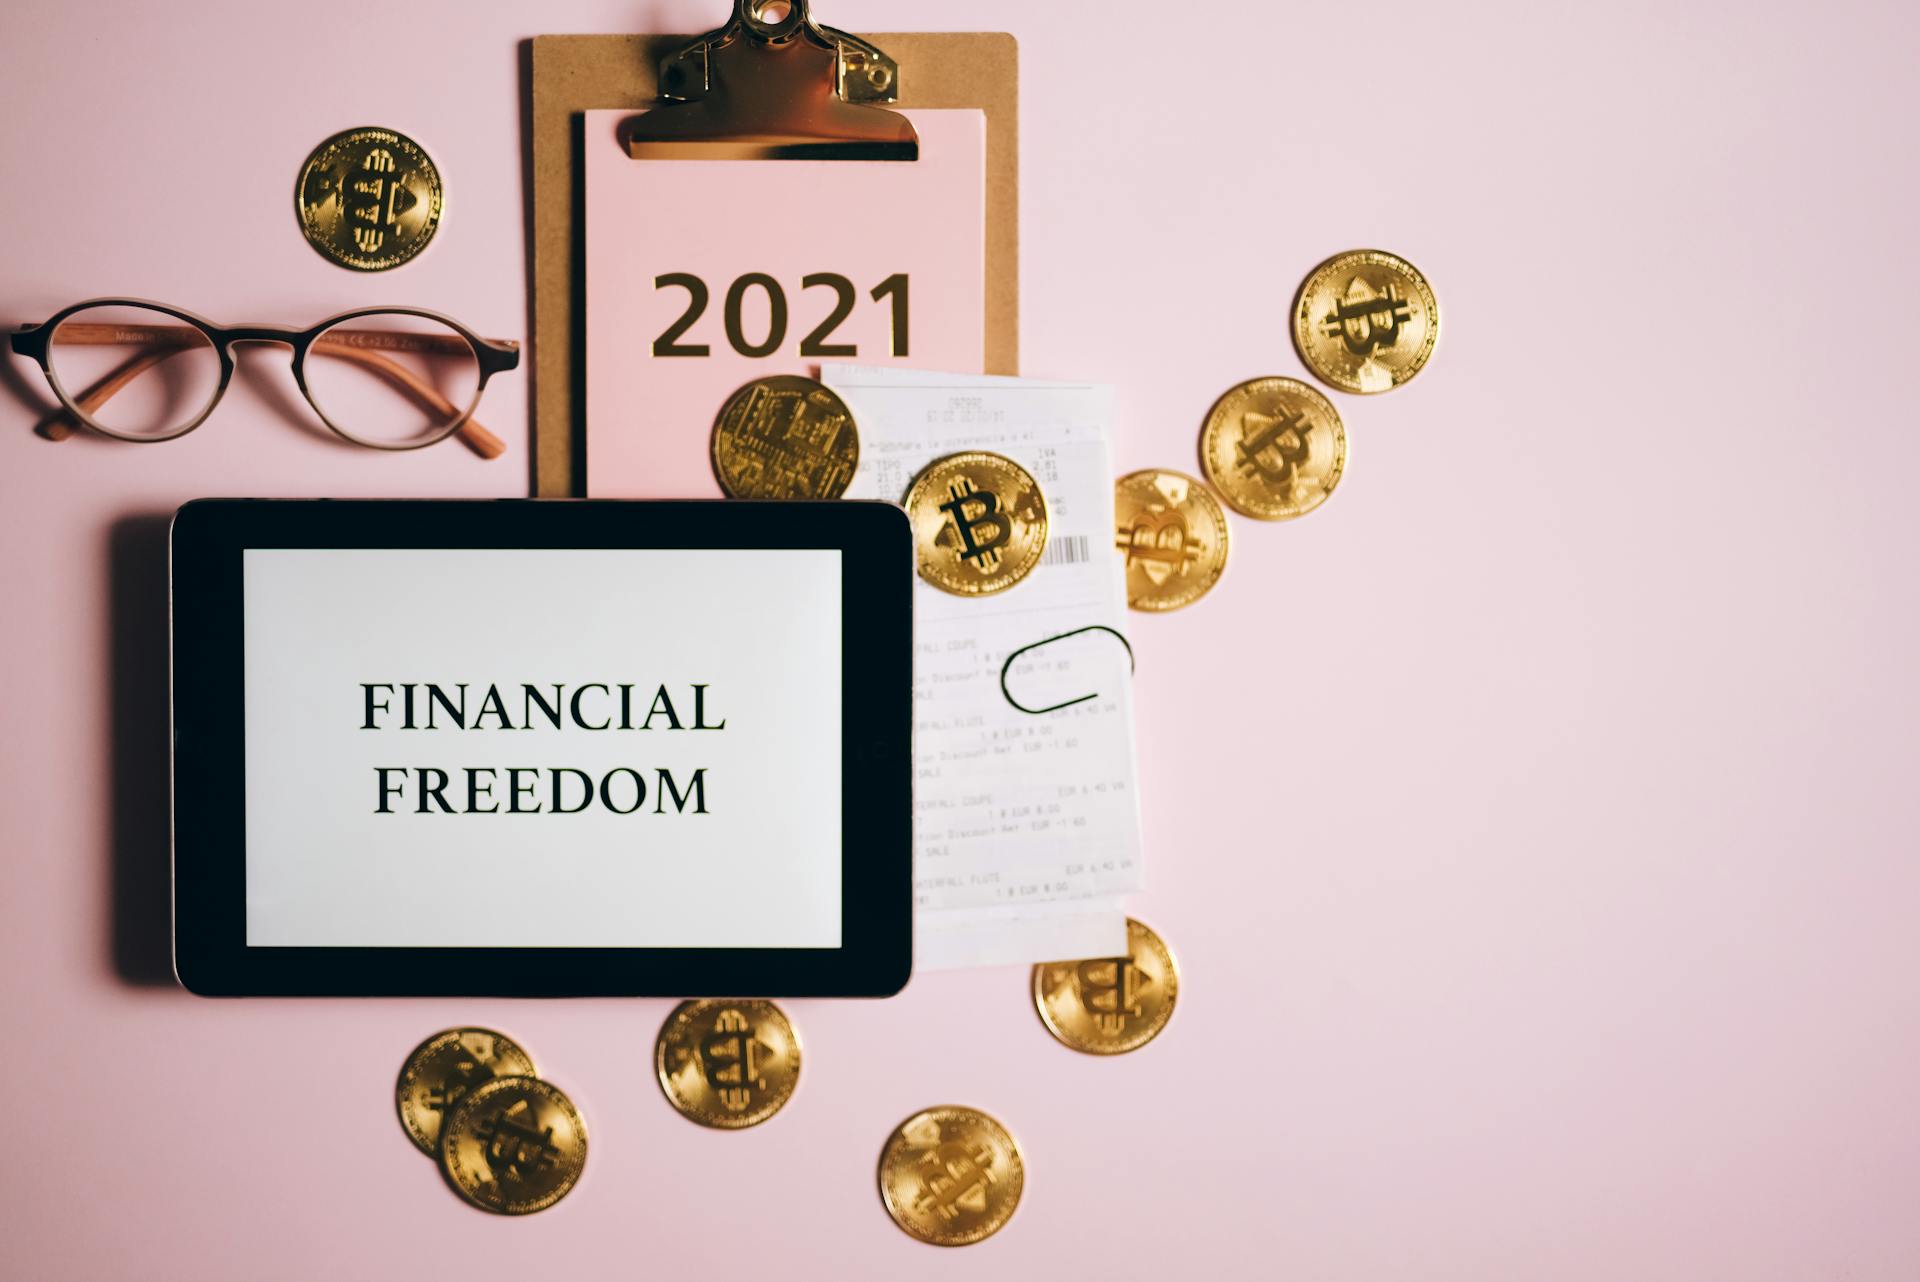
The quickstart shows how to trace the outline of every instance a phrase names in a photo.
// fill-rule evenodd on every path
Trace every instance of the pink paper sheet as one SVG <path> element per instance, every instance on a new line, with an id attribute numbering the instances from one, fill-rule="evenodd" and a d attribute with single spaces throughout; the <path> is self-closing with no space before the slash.
<path id="1" fill-rule="evenodd" d="M 815 374 L 822 359 L 979 372 L 984 348 L 984 116 L 976 110 L 907 112 L 922 137 L 919 161 L 632 161 L 619 143 L 618 125 L 631 111 L 593 111 L 586 114 L 587 384 L 587 490 L 595 497 L 712 497 L 719 493 L 708 455 L 712 424 L 725 399 L 744 382 L 775 373 Z M 707 291 L 705 307 L 668 345 L 707 347 L 703 355 L 655 354 L 693 299 L 692 288 L 655 281 L 674 272 L 697 277 Z M 839 306 L 841 290 L 806 277 L 834 273 L 850 283 L 851 311 L 819 341 L 839 350 L 806 356 L 801 345 Z M 728 312 L 736 314 L 739 345 L 753 352 L 771 343 L 775 288 L 785 304 L 784 337 L 764 355 L 743 355 L 729 335 Z M 894 351 L 901 318 L 898 290 L 873 297 L 874 289 L 899 273 L 905 275 L 905 352 Z M 754 272 L 765 280 L 739 284 Z"/>

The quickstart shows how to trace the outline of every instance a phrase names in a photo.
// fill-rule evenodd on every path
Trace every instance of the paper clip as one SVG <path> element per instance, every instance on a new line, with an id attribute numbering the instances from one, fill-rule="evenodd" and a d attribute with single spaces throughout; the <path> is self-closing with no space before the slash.
<path id="1" fill-rule="evenodd" d="M 1003 665 L 1000 675 L 1001 690 L 1008 703 L 1019 711 L 1032 715 L 1043 715 L 1101 697 L 1097 690 L 1041 709 L 1029 708 L 1014 698 L 1007 684 L 1008 673 L 1016 659 L 1023 654 L 1072 637 L 1091 632 L 1105 632 L 1116 638 L 1126 650 L 1129 660 L 1130 673 L 1137 668 L 1131 645 L 1121 632 L 1105 625 L 1090 625 L 1085 627 L 1062 633 L 1022 647 L 1011 652 Z"/>

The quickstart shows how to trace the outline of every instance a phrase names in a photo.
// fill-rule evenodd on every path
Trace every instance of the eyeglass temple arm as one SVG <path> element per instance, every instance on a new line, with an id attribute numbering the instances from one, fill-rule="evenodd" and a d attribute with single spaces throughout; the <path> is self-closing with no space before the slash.
<path id="1" fill-rule="evenodd" d="M 173 354 L 197 348 L 201 332 L 186 326 L 128 325 L 69 323 L 56 332 L 54 342 L 92 345 L 138 341 L 160 342 L 167 346 L 136 353 L 74 398 L 80 409 L 90 415 L 134 378 Z M 459 411 L 436 390 L 397 363 L 366 346 L 344 340 L 346 335 L 374 341 L 387 350 L 458 353 L 471 351 L 464 339 L 431 335 L 344 331 L 340 336 L 324 335 L 314 345 L 314 349 L 360 364 L 388 379 L 429 409 L 448 415 Z M 495 459 L 506 451 L 505 442 L 470 417 L 454 432 L 471 450 L 484 459 Z M 38 426 L 39 434 L 52 441 L 66 440 L 78 426 L 72 414 L 63 406 Z"/>
<path id="2" fill-rule="evenodd" d="M 87 414 L 92 414 L 129 382 L 184 347 L 138 351 L 74 398 L 80 410 Z M 51 441 L 62 441 L 73 435 L 79 424 L 70 410 L 62 404 L 35 427 L 38 434 Z"/>
<path id="3" fill-rule="evenodd" d="M 449 415 L 459 413 L 458 409 L 433 387 L 396 362 L 378 353 L 344 343 L 334 344 L 324 337 L 314 344 L 314 349 L 355 362 L 386 378 L 427 408 L 435 412 Z M 485 459 L 497 458 L 507 450 L 502 440 L 469 417 L 454 432 L 473 452 Z"/>

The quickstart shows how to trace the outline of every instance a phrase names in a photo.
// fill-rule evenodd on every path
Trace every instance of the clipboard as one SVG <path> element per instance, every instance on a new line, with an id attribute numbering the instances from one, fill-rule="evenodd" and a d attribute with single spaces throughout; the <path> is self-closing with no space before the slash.
<path id="1" fill-rule="evenodd" d="M 582 112 L 598 108 L 641 109 L 687 93 L 688 52 L 730 30 L 733 24 L 705 36 L 541 36 L 532 41 L 532 119 L 534 207 L 534 494 L 541 498 L 585 495 L 585 325 Z M 902 107 L 976 109 L 986 120 L 984 365 L 987 373 L 1018 373 L 1018 115 L 1017 44 L 1006 33 L 888 33 L 861 39 L 823 28 L 828 37 L 885 57 L 888 75 L 868 78 L 865 99 Z M 803 2 L 787 9 L 787 22 L 808 21 Z M 736 0 L 735 23 L 749 12 L 748 0 Z M 725 90 L 724 80 L 705 88 L 710 94 Z M 663 66 L 674 82 L 663 86 Z"/>

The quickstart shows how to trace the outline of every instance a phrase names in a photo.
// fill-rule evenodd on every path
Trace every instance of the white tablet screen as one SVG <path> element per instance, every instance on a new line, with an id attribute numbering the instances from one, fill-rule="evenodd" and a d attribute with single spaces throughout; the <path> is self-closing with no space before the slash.
<path id="1" fill-rule="evenodd" d="M 251 946 L 838 948 L 841 944 L 841 553 L 829 550 L 641 550 L 249 549 L 244 552 L 246 941 Z"/>

